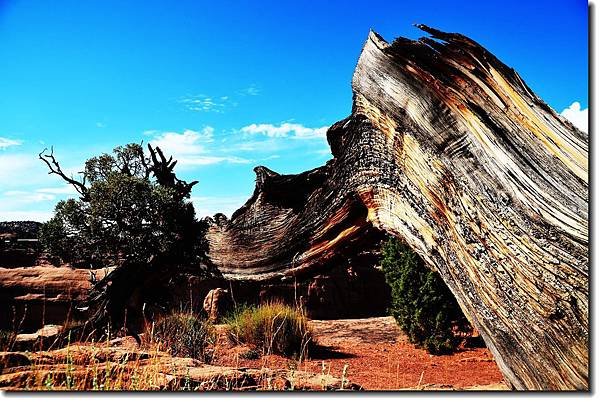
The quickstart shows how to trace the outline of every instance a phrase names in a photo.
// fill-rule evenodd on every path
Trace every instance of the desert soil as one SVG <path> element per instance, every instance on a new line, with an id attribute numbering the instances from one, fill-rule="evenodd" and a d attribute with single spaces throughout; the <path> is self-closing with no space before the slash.
<path id="1" fill-rule="evenodd" d="M 261 368 L 260 367 L 295 369 L 316 373 L 328 373 L 339 378 L 343 376 L 344 366 L 347 366 L 345 377 L 367 390 L 430 389 L 467 390 L 507 390 L 500 372 L 488 348 L 462 348 L 454 355 L 435 356 L 411 344 L 392 317 L 375 317 L 377 318 L 334 320 L 312 320 L 310 324 L 316 341 L 319 346 L 316 350 L 310 353 L 306 361 L 301 362 L 272 355 L 253 360 L 246 359 L 240 356 L 249 349 L 242 346 L 233 346 L 222 338 L 219 346 L 224 349 L 217 353 L 218 359 L 213 364 L 241 367 Z"/>

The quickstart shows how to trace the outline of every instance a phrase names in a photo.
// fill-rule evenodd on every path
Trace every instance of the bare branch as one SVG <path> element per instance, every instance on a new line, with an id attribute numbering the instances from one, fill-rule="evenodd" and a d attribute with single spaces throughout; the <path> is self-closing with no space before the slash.
<path id="1" fill-rule="evenodd" d="M 178 179 L 173 171 L 177 163 L 172 156 L 167 159 L 162 150 L 158 147 L 153 147 L 148 143 L 148 148 L 150 153 L 152 165 L 149 170 L 153 173 L 157 181 L 160 185 L 174 189 L 181 199 L 188 197 L 191 191 L 192 187 L 199 182 L 195 181 L 189 183 L 185 181 Z"/>
<path id="2" fill-rule="evenodd" d="M 86 178 L 84 173 L 82 181 L 75 180 L 72 176 L 70 177 L 65 174 L 57 160 L 55 159 L 54 154 L 53 148 L 52 146 L 49 154 L 43 154 L 47 151 L 47 147 L 38 154 L 40 160 L 42 160 L 47 166 L 49 170 L 48 174 L 56 174 L 68 183 L 71 184 L 80 195 L 81 200 L 86 201 L 89 199 L 89 191 L 85 184 Z"/>

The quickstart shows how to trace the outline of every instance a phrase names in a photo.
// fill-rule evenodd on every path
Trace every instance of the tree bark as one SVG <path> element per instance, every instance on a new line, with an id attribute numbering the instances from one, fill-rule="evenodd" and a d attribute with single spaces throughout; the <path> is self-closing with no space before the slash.
<path id="1" fill-rule="evenodd" d="M 363 48 L 352 80 L 353 100 L 352 115 L 330 127 L 327 136 L 334 158 L 324 166 L 298 175 L 280 175 L 264 167 L 256 167 L 257 187 L 251 199 L 228 220 L 221 218 L 209 229 L 210 258 L 229 279 L 280 280 L 318 269 L 342 247 L 359 246 L 362 234 L 373 226 L 403 239 L 444 279 L 469 319 L 483 337 L 508 382 L 516 389 L 588 389 L 589 342 L 588 303 L 588 138 L 535 95 L 516 72 L 470 38 L 418 26 L 433 36 L 413 41 L 402 37 L 389 44 L 372 31 Z"/>

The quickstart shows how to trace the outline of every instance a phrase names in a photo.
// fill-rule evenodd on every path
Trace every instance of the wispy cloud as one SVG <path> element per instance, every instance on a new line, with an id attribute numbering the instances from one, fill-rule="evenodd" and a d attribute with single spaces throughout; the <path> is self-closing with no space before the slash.
<path id="1" fill-rule="evenodd" d="M 188 110 L 198 112 L 207 112 L 224 113 L 228 107 L 232 106 L 232 102 L 230 101 L 228 96 L 223 96 L 216 98 L 210 96 L 202 95 L 197 95 L 193 96 L 188 96 L 180 99 L 179 102 L 185 106 Z"/>
<path id="2" fill-rule="evenodd" d="M 221 164 L 247 164 L 264 162 L 279 157 L 278 152 L 287 150 L 300 149 L 313 153 L 318 146 L 319 155 L 327 155 L 322 150 L 326 145 L 326 132 L 329 127 L 310 128 L 298 123 L 283 123 L 278 125 L 268 124 L 252 124 L 229 132 L 216 138 L 214 128 L 207 126 L 198 131 L 187 129 L 182 132 L 162 132 L 155 130 L 147 130 L 143 134 L 154 137 L 149 141 L 153 146 L 158 146 L 167 154 L 172 155 L 178 161 L 179 165 L 188 167 Z"/>
<path id="3" fill-rule="evenodd" d="M 214 128 L 207 126 L 201 130 L 197 131 L 186 129 L 182 133 L 172 132 L 165 132 L 161 133 L 151 130 L 144 133 L 152 133 L 155 138 L 149 142 L 154 146 L 158 146 L 167 154 L 173 155 L 175 159 L 177 159 L 180 166 L 203 166 L 223 163 L 242 164 L 252 163 L 252 160 L 229 154 L 224 154 L 224 150 L 220 147 L 214 145 Z"/>
<path id="4" fill-rule="evenodd" d="M 178 158 L 179 164 L 190 166 L 202 166 L 218 164 L 222 163 L 241 164 L 249 164 L 253 162 L 253 160 L 248 159 L 235 156 L 204 156 L 198 155 L 200 156 Z"/>
<path id="5" fill-rule="evenodd" d="M 6 188 L 16 184 L 29 184 L 33 181 L 37 181 L 44 172 L 41 164 L 39 164 L 35 157 L 29 154 L 23 153 L 2 153 L 0 156 L 0 188 Z M 23 173 L 27 171 L 27 175 Z"/>
<path id="6" fill-rule="evenodd" d="M 240 91 L 240 95 L 245 96 L 256 96 L 260 94 L 261 92 L 261 90 L 257 85 L 253 84 L 248 87 L 243 89 Z"/>
<path id="7" fill-rule="evenodd" d="M 581 104 L 576 101 L 571 104 L 568 108 L 564 109 L 561 113 L 561 115 L 570 121 L 578 128 L 583 131 L 587 133 L 588 131 L 588 108 L 581 109 Z"/>
<path id="8" fill-rule="evenodd" d="M 257 85 L 253 84 L 238 91 L 234 91 L 233 95 L 227 95 L 215 96 L 203 94 L 193 95 L 188 95 L 181 98 L 177 101 L 181 104 L 188 110 L 196 112 L 204 112 L 223 113 L 238 106 L 242 98 L 250 96 L 258 96 L 261 92 L 260 88 Z"/>
<path id="9" fill-rule="evenodd" d="M 30 193 L 41 193 L 57 195 L 58 198 L 63 198 L 67 195 L 76 194 L 71 187 L 55 174 L 49 174 L 47 166 L 39 160 L 37 152 L 7 152 L 0 153 L 0 200 L 3 196 L 3 192 L 18 191 L 26 191 Z M 79 177 L 79 174 L 84 168 L 83 164 L 79 164 L 73 163 L 73 157 L 71 152 L 71 158 L 66 157 L 64 158 L 59 154 L 55 154 L 61 165 L 63 170 L 67 176 Z M 17 193 L 8 193 L 15 195 Z"/>
<path id="10" fill-rule="evenodd" d="M 52 214 L 52 205 L 60 199 L 72 194 L 73 190 L 69 190 L 65 187 L 59 187 L 55 188 L 44 188 L 36 190 L 11 190 L 0 193 L 0 220 L 33 220 L 43 222 L 51 218 Z"/>
<path id="11" fill-rule="evenodd" d="M 32 192 L 14 190 L 12 191 L 7 191 L 3 193 L 3 197 L 13 198 L 17 198 L 20 204 L 34 203 L 53 200 L 57 197 L 54 195 L 46 193 L 41 193 L 36 191 Z"/>
<path id="12" fill-rule="evenodd" d="M 66 195 L 75 195 L 77 194 L 71 185 L 65 185 L 65 186 L 49 188 L 42 188 L 30 191 L 20 190 L 9 190 L 2 193 L 2 197 L 6 199 L 12 199 L 21 205 L 24 204 L 36 203 L 55 200 L 60 197 Z"/>
<path id="13" fill-rule="evenodd" d="M 300 124 L 294 123 L 284 123 L 277 125 L 260 123 L 262 124 L 253 124 L 246 126 L 241 129 L 241 132 L 253 135 L 264 135 L 271 138 L 278 138 L 280 137 L 304 140 L 302 139 L 321 139 L 326 138 L 326 134 L 328 126 L 313 128 L 306 127 Z"/>
<path id="14" fill-rule="evenodd" d="M 47 194 L 62 195 L 79 195 L 71 185 L 67 184 L 59 187 L 53 187 L 41 188 L 37 190 L 36 189 L 37 193 Z"/>
<path id="15" fill-rule="evenodd" d="M 22 144 L 22 142 L 18 140 L 11 139 L 4 137 L 0 137 L 0 149 L 5 149 L 9 147 L 18 146 Z"/>

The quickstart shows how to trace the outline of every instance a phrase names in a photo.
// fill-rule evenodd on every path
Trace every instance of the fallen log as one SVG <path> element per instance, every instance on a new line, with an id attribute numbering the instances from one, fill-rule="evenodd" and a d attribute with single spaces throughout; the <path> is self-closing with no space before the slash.
<path id="1" fill-rule="evenodd" d="M 447 34 L 419 24 L 431 36 L 415 40 L 399 38 L 390 44 L 372 31 L 363 48 L 352 80 L 353 96 L 352 115 L 330 127 L 327 136 L 334 158 L 322 167 L 296 175 L 280 175 L 264 167 L 256 167 L 256 188 L 252 197 L 229 220 L 220 215 L 209 230 L 210 258 L 228 279 L 268 282 L 290 280 L 319 270 L 342 249 L 360 249 L 365 232 L 380 229 L 403 239 L 444 279 L 473 325 L 481 334 L 507 380 L 515 389 L 588 389 L 589 350 L 588 293 L 588 137 L 546 105 L 515 72 L 474 41 L 459 34 Z"/>

